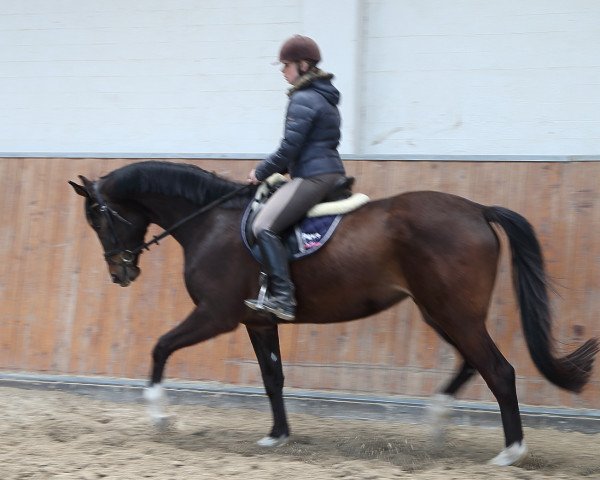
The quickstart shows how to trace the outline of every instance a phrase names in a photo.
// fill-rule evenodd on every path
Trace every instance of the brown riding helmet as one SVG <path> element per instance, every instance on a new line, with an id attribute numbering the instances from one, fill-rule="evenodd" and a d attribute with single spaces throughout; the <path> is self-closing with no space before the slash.
<path id="1" fill-rule="evenodd" d="M 308 37 L 300 35 L 295 35 L 290 38 L 282 45 L 279 56 L 279 62 L 298 62 L 304 60 L 308 61 L 316 65 L 321 59 L 319 48 L 315 41 Z"/>

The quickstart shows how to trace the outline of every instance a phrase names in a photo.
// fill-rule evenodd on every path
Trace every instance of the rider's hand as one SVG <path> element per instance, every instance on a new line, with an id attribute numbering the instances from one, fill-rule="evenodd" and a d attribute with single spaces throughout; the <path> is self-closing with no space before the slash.
<path id="1" fill-rule="evenodd" d="M 248 183 L 256 185 L 260 183 L 262 183 L 256 178 L 255 173 L 255 169 L 253 169 L 249 172 L 247 180 L 248 182 Z"/>

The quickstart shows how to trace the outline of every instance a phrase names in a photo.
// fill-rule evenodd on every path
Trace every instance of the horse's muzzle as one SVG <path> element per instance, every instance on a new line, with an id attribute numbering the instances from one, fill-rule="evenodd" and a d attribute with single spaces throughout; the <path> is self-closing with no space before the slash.
<path id="1" fill-rule="evenodd" d="M 129 286 L 140 274 L 141 272 L 140 268 L 134 265 L 124 265 L 109 265 L 109 271 L 110 275 L 113 282 L 123 287 Z"/>

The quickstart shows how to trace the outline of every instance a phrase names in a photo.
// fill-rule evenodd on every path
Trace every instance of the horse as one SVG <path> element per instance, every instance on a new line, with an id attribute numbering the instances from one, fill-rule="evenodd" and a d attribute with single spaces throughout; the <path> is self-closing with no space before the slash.
<path id="1" fill-rule="evenodd" d="M 549 382 L 567 391 L 580 392 L 589 379 L 600 344 L 594 337 L 562 358 L 554 353 L 547 280 L 541 248 L 533 227 L 521 214 L 499 206 L 485 206 L 452 194 L 432 191 L 414 191 L 370 202 L 344 217 L 336 233 L 319 251 L 290 265 L 298 302 L 296 323 L 324 324 L 366 318 L 409 298 L 417 305 L 425 322 L 457 351 L 462 364 L 435 397 L 437 421 L 448 411 L 451 399 L 478 371 L 499 403 L 506 447 L 489 463 L 500 465 L 515 465 L 527 455 L 515 385 L 515 371 L 492 340 L 485 325 L 500 256 L 500 240 L 492 224 L 502 228 L 509 240 L 512 259 L 513 282 L 528 350 L 536 367 Z M 229 180 L 190 164 L 144 161 L 123 166 L 94 181 L 79 175 L 82 185 L 69 181 L 76 193 L 85 198 L 85 217 L 100 240 L 112 282 L 126 287 L 139 276 L 138 256 L 160 237 L 145 243 L 145 234 L 150 223 L 166 229 L 162 236 L 172 235 L 183 249 L 185 284 L 195 307 L 180 324 L 160 337 L 153 348 L 151 374 L 144 394 L 155 421 L 164 421 L 162 377 L 168 357 L 174 352 L 245 325 L 255 352 L 274 421 L 268 435 L 257 442 L 267 448 L 287 443 L 290 433 L 283 397 L 284 377 L 279 343 L 277 318 L 246 308 L 243 300 L 257 295 L 260 267 L 241 240 L 240 221 L 257 187 Z"/>

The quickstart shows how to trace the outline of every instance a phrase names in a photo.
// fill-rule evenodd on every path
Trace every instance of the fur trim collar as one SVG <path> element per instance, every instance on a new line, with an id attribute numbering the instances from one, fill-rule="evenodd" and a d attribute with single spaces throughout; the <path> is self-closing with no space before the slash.
<path id="1" fill-rule="evenodd" d="M 299 77 L 289 90 L 288 89 L 287 95 L 290 96 L 295 92 L 302 89 L 307 87 L 311 84 L 316 80 L 321 79 L 325 79 L 330 80 L 335 76 L 320 69 L 315 67 L 305 74 Z"/>

